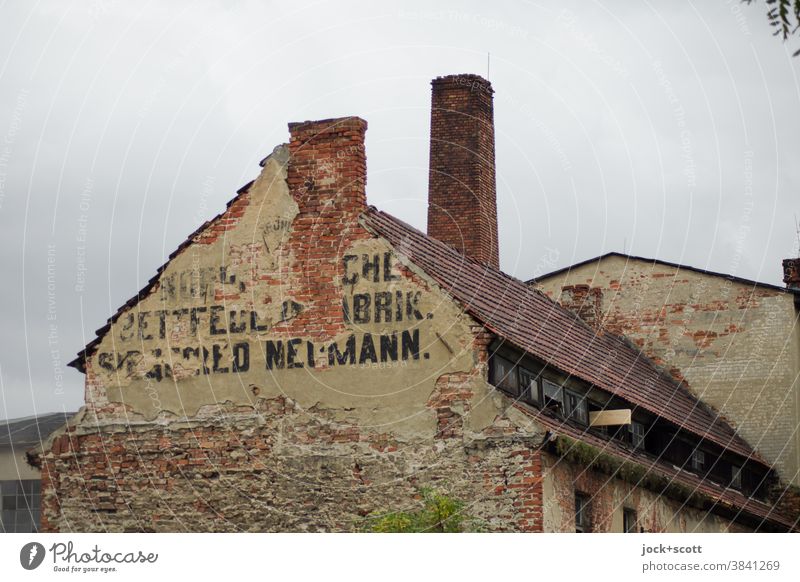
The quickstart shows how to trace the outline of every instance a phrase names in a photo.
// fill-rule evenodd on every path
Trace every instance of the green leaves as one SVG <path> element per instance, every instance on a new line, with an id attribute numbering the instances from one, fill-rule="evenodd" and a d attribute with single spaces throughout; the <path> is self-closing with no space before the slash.
<path id="1" fill-rule="evenodd" d="M 772 35 L 781 36 L 784 41 L 790 36 L 796 33 L 800 27 L 800 0 L 764 0 L 768 6 L 767 16 L 769 25 L 775 29 Z M 754 0 L 742 0 L 748 4 L 752 4 Z M 794 57 L 800 54 L 800 49 L 793 54 Z"/>
<path id="2" fill-rule="evenodd" d="M 464 512 L 464 502 L 454 499 L 447 495 L 429 488 L 422 488 L 420 492 L 422 499 L 423 507 L 414 512 L 393 512 L 374 515 L 368 518 L 368 526 L 365 530 L 376 533 L 457 533 L 475 530 L 477 523 L 475 519 Z"/>

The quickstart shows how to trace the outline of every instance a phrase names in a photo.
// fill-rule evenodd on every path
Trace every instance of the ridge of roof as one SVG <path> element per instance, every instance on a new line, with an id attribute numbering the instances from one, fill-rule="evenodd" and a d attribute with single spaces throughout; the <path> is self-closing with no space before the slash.
<path id="1" fill-rule="evenodd" d="M 542 275 L 530 279 L 525 282 L 530 285 L 582 266 L 611 257 L 623 258 L 627 260 L 634 260 L 652 264 L 657 264 L 695 272 L 706 275 L 723 278 L 730 281 L 753 287 L 761 287 L 793 294 L 800 295 L 800 289 L 794 289 L 748 279 L 729 274 L 712 271 L 696 267 L 658 259 L 631 255 L 614 251 L 612 251 L 552 271 Z"/>
<path id="2" fill-rule="evenodd" d="M 369 230 L 385 238 L 412 262 L 428 274 L 470 314 L 505 341 L 561 371 L 581 379 L 727 450 L 740 455 L 771 469 L 770 465 L 719 415 L 661 369 L 637 348 L 619 336 L 606 331 L 595 330 L 576 315 L 526 283 L 465 256 L 454 249 L 394 217 L 371 206 L 362 215 L 362 223 Z"/>

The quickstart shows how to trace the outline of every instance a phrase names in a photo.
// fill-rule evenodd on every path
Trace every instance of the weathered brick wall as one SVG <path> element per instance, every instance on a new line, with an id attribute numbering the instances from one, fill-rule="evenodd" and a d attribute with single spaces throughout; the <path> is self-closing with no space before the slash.
<path id="1" fill-rule="evenodd" d="M 430 486 L 468 502 L 467 510 L 488 531 L 542 531 L 541 470 L 537 449 L 539 435 L 458 436 L 446 431 L 412 442 L 398 440 L 391 434 L 335 421 L 332 414 L 311 415 L 287 398 L 260 401 L 255 411 L 247 408 L 228 409 L 222 417 L 182 425 L 113 427 L 87 433 L 85 427 L 58 437 L 44 459 L 43 478 L 44 506 L 43 531 L 355 531 L 366 527 L 365 517 L 375 512 L 417 509 L 420 487 Z M 450 398 L 450 404 L 464 406 L 464 401 Z"/>
<path id="2" fill-rule="evenodd" d="M 602 323 L 608 330 L 628 336 L 648 355 L 664 366 L 679 380 L 684 380 L 696 395 L 720 411 L 763 456 L 775 465 L 784 480 L 797 484 L 800 465 L 800 402 L 798 376 L 800 372 L 800 331 L 792 295 L 773 289 L 750 286 L 688 270 L 611 256 L 540 281 L 540 287 L 554 299 L 559 299 L 563 285 L 588 285 L 602 291 Z"/>
<path id="3" fill-rule="evenodd" d="M 592 532 L 623 532 L 623 516 L 625 507 L 636 511 L 638 531 L 653 532 L 689 532 L 702 533 L 751 531 L 741 525 L 708 512 L 697 509 L 609 475 L 581 467 L 551 454 L 543 453 L 543 526 L 545 532 L 575 532 L 575 492 L 580 491 L 589 497 L 589 513 Z"/>

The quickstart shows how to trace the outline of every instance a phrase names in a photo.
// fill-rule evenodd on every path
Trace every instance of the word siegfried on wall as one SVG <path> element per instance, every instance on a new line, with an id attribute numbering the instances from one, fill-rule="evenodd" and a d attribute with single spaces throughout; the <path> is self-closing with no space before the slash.
<path id="1" fill-rule="evenodd" d="M 304 306 L 292 300 L 282 302 L 279 318 L 272 323 L 266 313 L 255 310 L 230 309 L 221 305 L 186 307 L 125 313 L 117 325 L 116 335 L 122 343 L 139 342 L 142 349 L 98 353 L 97 361 L 100 368 L 112 372 L 121 372 L 129 377 L 142 377 L 158 381 L 168 378 L 180 379 L 191 376 L 248 372 L 257 358 L 260 369 L 270 370 L 384 364 L 429 358 L 428 352 L 420 354 L 420 329 L 403 329 L 376 334 L 367 332 L 353 333 L 343 339 L 329 342 L 314 342 L 301 337 L 259 340 L 231 337 L 265 333 L 279 323 L 290 320 L 302 312 Z M 402 278 L 393 272 L 394 254 L 387 252 L 380 255 L 344 255 L 343 260 L 343 286 L 342 311 L 344 321 L 349 324 L 385 323 L 405 324 L 411 327 L 421 320 L 432 319 L 433 314 L 420 311 L 421 292 L 385 288 L 349 294 L 358 282 L 392 286 Z M 172 299 L 213 295 L 214 291 L 207 275 L 198 286 L 197 280 L 175 274 L 164 287 L 166 295 Z M 144 348 L 143 341 L 168 340 L 175 333 L 197 339 L 192 345 Z M 221 268 L 214 277 L 218 283 L 235 284 L 235 277 Z"/>

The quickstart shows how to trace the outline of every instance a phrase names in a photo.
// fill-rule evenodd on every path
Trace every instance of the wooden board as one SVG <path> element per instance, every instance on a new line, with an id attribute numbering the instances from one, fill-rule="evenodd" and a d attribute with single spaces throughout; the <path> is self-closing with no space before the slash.
<path id="1" fill-rule="evenodd" d="M 590 426 L 604 426 L 627 425 L 631 424 L 631 409 L 620 409 L 618 410 L 607 410 L 594 412 L 590 412 L 589 416 Z"/>

